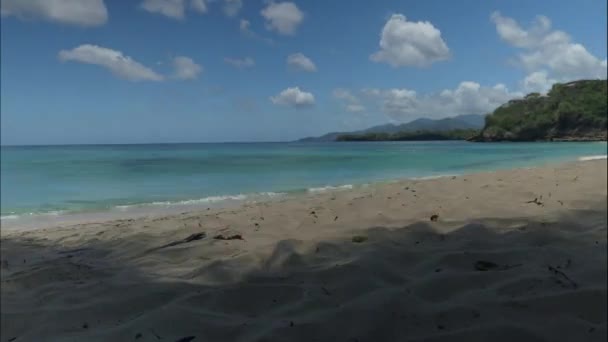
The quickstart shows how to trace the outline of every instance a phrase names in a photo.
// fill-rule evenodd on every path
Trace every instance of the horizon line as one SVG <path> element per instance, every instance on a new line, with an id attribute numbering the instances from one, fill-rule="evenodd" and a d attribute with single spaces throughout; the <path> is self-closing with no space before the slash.
<path id="1" fill-rule="evenodd" d="M 300 139 L 295 140 L 273 141 L 230 141 L 208 142 L 148 142 L 126 143 L 65 143 L 43 144 L 0 144 L 0 147 L 38 147 L 61 146 L 106 146 L 129 145 L 173 145 L 184 144 L 182 145 L 191 144 L 234 144 L 275 143 L 284 143 L 295 142 Z"/>

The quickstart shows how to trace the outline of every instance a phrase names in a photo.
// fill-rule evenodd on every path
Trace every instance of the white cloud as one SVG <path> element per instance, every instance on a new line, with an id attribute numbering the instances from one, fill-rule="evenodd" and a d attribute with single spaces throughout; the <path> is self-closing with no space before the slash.
<path id="1" fill-rule="evenodd" d="M 334 97 L 341 100 L 345 100 L 351 102 L 358 102 L 358 98 L 352 94 L 349 90 L 341 88 L 336 88 L 338 89 L 334 89 L 333 94 Z"/>
<path id="2" fill-rule="evenodd" d="M 522 83 L 522 88 L 527 92 L 533 92 L 546 93 L 557 80 L 548 77 L 548 73 L 543 70 L 541 71 L 537 71 L 532 73 L 525 77 Z"/>
<path id="3" fill-rule="evenodd" d="M 537 16 L 531 27 L 527 30 L 522 29 L 513 18 L 504 17 L 498 12 L 494 12 L 491 16 L 492 21 L 495 23 L 497 31 L 500 37 L 511 45 L 522 48 L 535 46 L 543 41 L 543 36 L 547 33 L 551 25 L 550 20 L 544 16 Z M 558 38 L 568 38 L 563 36 Z"/>
<path id="4" fill-rule="evenodd" d="M 271 102 L 278 105 L 285 105 L 297 108 L 309 107 L 315 104 L 315 99 L 313 93 L 303 91 L 298 88 L 300 87 L 292 87 L 282 90 L 278 95 L 270 97 Z"/>
<path id="5" fill-rule="evenodd" d="M 371 60 L 378 62 L 385 62 L 394 67 L 407 66 L 414 66 L 418 67 L 427 66 L 435 62 L 445 60 L 450 57 L 450 51 L 441 36 L 441 32 L 431 23 L 427 21 L 412 22 L 407 20 L 405 16 L 400 14 L 394 14 L 386 23 L 381 33 L 380 46 L 380 50 L 370 56 Z"/>
<path id="6" fill-rule="evenodd" d="M 351 93 L 348 89 L 338 88 L 333 90 L 333 97 L 341 101 L 343 104 L 344 109 L 350 112 L 362 112 L 366 110 L 366 109 L 360 102 L 359 98 Z"/>
<path id="7" fill-rule="evenodd" d="M 352 112 L 362 112 L 366 110 L 367 109 L 363 106 L 359 104 L 349 104 L 345 107 L 347 111 Z"/>
<path id="8" fill-rule="evenodd" d="M 207 5 L 205 0 L 192 0 L 191 3 L 191 7 L 196 11 L 203 13 L 207 12 Z"/>
<path id="9" fill-rule="evenodd" d="M 273 30 L 283 35 L 293 35 L 298 27 L 304 19 L 304 13 L 299 9 L 295 3 L 291 2 L 285 2 L 277 3 L 271 2 L 268 6 L 261 11 L 261 15 L 266 19 L 266 28 L 269 30 Z"/>
<path id="10" fill-rule="evenodd" d="M 55 22 L 83 26 L 96 26 L 103 25 L 108 20 L 108 12 L 103 0 L 2 0 L 0 3 L 0 12 L 2 16 L 15 16 L 22 19 L 40 19 Z"/>
<path id="11" fill-rule="evenodd" d="M 149 12 L 161 14 L 174 19 L 183 19 L 185 15 L 185 12 L 188 7 L 197 12 L 202 13 L 207 12 L 207 5 L 205 0 L 144 0 L 141 4 L 141 8 Z"/>
<path id="12" fill-rule="evenodd" d="M 259 35 L 252 30 L 250 21 L 245 19 L 241 19 L 239 23 L 239 26 L 241 33 L 252 38 L 264 41 L 264 42 L 272 45 L 274 42 L 270 39 Z"/>
<path id="13" fill-rule="evenodd" d="M 524 29 L 512 18 L 504 17 L 498 12 L 494 12 L 491 17 L 502 40 L 513 46 L 525 50 L 518 57 L 518 63 L 530 72 L 535 72 L 542 68 L 547 70 L 549 76 L 553 79 L 561 82 L 586 78 L 599 78 L 606 79 L 606 63 L 590 53 L 583 45 L 572 42 L 571 38 L 567 33 L 557 30 L 551 30 L 551 21 L 546 16 L 538 16 L 529 28 Z"/>
<path id="14" fill-rule="evenodd" d="M 461 83 L 454 89 L 447 89 L 438 93 L 423 95 L 419 95 L 415 91 L 407 89 L 364 89 L 363 93 L 373 100 L 378 101 L 381 109 L 388 116 L 397 121 L 405 121 L 420 117 L 437 118 L 463 114 L 482 114 L 490 112 L 511 99 L 524 96 L 518 92 L 511 92 L 502 84 L 498 84 L 492 87 L 486 87 L 474 82 L 466 81 Z"/>
<path id="15" fill-rule="evenodd" d="M 122 52 L 94 45 L 86 44 L 77 47 L 71 50 L 61 50 L 58 55 L 61 61 L 75 61 L 83 63 L 98 65 L 110 70 L 116 76 L 132 81 L 159 81 L 163 80 L 163 76 L 148 68 L 134 60 L 130 56 L 125 56 Z"/>
<path id="16" fill-rule="evenodd" d="M 250 57 L 246 57 L 241 59 L 235 58 L 223 58 L 226 63 L 231 65 L 237 68 L 245 68 L 252 67 L 255 65 L 255 61 Z"/>
<path id="17" fill-rule="evenodd" d="M 241 19 L 240 22 L 240 31 L 245 33 L 250 32 L 251 32 L 250 26 L 250 22 L 249 20 Z"/>
<path id="18" fill-rule="evenodd" d="M 194 62 L 191 58 L 182 56 L 178 56 L 173 59 L 174 74 L 173 77 L 177 79 L 184 80 L 189 80 L 196 79 L 203 69 L 200 65 Z"/>
<path id="19" fill-rule="evenodd" d="M 317 70 L 316 66 L 313 61 L 302 53 L 295 53 L 288 56 L 287 61 L 288 66 L 294 69 L 309 72 L 316 72 Z"/>
<path id="20" fill-rule="evenodd" d="M 236 16 L 241 9 L 243 5 L 242 0 L 224 0 L 224 5 L 223 9 L 225 14 L 230 17 L 232 17 Z"/>

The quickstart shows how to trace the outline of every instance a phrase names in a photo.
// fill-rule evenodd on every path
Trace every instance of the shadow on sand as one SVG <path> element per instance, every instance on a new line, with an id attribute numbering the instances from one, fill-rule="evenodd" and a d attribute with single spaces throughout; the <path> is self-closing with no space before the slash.
<path id="1" fill-rule="evenodd" d="M 198 251 L 234 244 L 246 244 L 247 240 L 219 241 L 204 235 L 186 241 L 189 236 L 175 236 L 175 240 L 163 240 L 138 233 L 119 240 L 83 242 L 77 249 L 62 249 L 40 240 L 6 238 L 2 240 L 2 276 L 1 341 L 359 341 L 604 341 L 606 337 L 606 202 L 589 211 L 564 211 L 559 220 L 547 222 L 527 219 L 489 219 L 459 225 L 443 235 L 436 228 L 441 222 L 421 222 L 398 229 L 375 227 L 356 233 L 367 238 L 354 243 L 352 237 L 326 242 L 289 240 L 279 241 L 271 251 L 239 253 L 237 248 L 228 249 L 218 260 Z"/>

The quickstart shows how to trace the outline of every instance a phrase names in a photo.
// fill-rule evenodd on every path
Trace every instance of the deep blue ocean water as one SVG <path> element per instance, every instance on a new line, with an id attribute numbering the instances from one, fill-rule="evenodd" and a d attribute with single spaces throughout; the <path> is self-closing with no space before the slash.
<path id="1" fill-rule="evenodd" d="M 156 207 L 216 203 L 222 200 L 239 200 L 257 198 L 269 198 L 285 193 L 320 191 L 329 186 L 346 186 L 392 179 L 458 174 L 538 165 L 577 159 L 584 156 L 606 155 L 607 146 L 605 142 L 578 143 L 474 143 L 449 141 L 445 142 L 368 142 L 320 143 L 262 143 L 119 145 L 43 146 L 20 147 L 3 146 L 1 150 L 1 211 L 3 222 L 27 215 L 109 211 L 149 206 Z"/>

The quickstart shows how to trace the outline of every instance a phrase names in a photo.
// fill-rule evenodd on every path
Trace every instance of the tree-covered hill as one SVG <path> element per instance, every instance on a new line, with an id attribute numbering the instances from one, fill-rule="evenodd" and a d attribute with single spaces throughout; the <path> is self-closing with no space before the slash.
<path id="1" fill-rule="evenodd" d="M 524 141 L 547 140 L 607 140 L 608 91 L 606 80 L 582 80 L 562 84 L 556 83 L 546 96 L 535 93 L 528 94 L 524 99 L 512 100 L 496 109 L 492 114 L 486 117 L 485 126 L 481 132 L 470 140 L 475 141 Z"/>
<path id="2" fill-rule="evenodd" d="M 457 130 L 441 131 L 428 131 L 424 130 L 418 131 L 405 131 L 393 133 L 378 133 L 356 134 L 349 134 L 339 135 L 336 139 L 336 141 L 420 141 L 443 140 L 465 140 L 479 133 L 479 130 L 471 129 L 455 129 Z"/>

